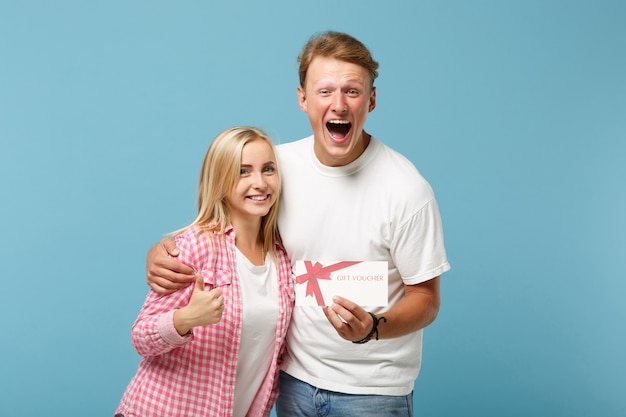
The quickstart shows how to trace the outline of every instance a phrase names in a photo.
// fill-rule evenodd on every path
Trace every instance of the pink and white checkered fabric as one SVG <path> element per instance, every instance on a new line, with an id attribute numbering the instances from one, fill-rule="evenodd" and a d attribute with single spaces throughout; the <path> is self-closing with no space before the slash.
<path id="1" fill-rule="evenodd" d="M 165 296 L 160 296 L 153 291 L 149 292 L 132 330 L 132 340 L 136 350 L 142 357 L 136 374 L 129 384 L 116 412 L 128 417 L 143 416 L 194 416 L 232 416 L 236 367 L 242 321 L 242 303 L 239 282 L 236 277 L 234 231 L 230 226 L 223 235 L 214 234 L 213 245 L 209 244 L 209 236 L 194 227 L 177 236 L 175 240 L 181 252 L 178 259 L 203 275 L 206 289 L 220 287 L 225 300 L 225 307 L 221 321 L 213 325 L 193 328 L 193 334 L 180 336 L 173 326 L 173 311 L 188 304 L 194 285 Z M 279 292 L 279 317 L 277 325 L 273 363 L 254 400 L 248 416 L 267 416 L 277 396 L 277 379 L 278 365 L 294 303 L 293 280 L 290 261 L 281 245 L 277 244 Z"/>

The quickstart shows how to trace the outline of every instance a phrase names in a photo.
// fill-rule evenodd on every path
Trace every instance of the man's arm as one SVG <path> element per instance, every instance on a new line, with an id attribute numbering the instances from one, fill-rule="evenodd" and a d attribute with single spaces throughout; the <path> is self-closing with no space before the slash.
<path id="1" fill-rule="evenodd" d="M 172 238 L 165 238 L 156 244 L 148 251 L 146 263 L 147 279 L 148 284 L 157 294 L 167 295 L 181 288 L 187 287 L 195 278 L 193 269 L 177 260 L 176 257 L 180 253 Z"/>
<path id="2" fill-rule="evenodd" d="M 387 311 L 378 315 L 378 319 L 383 315 L 387 321 L 380 320 L 378 327 L 378 338 L 390 338 L 402 336 L 426 327 L 436 319 L 440 304 L 440 277 L 438 276 L 427 281 L 413 285 L 404 285 L 405 293 L 402 299 Z M 335 304 L 324 309 L 326 316 L 341 337 L 347 340 L 356 341 L 365 338 L 371 330 L 373 325 L 373 320 L 369 313 L 351 301 L 341 297 L 334 298 Z"/>

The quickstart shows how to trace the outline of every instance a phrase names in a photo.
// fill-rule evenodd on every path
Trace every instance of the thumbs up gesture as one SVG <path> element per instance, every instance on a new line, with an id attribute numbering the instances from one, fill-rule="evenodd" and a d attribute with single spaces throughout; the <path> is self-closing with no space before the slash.
<path id="1" fill-rule="evenodd" d="M 194 288 L 189 302 L 187 306 L 181 308 L 174 313 L 174 326 L 180 335 L 185 335 L 194 327 L 214 324 L 220 321 L 224 308 L 224 299 L 218 287 L 206 292 L 203 278 L 201 274 L 197 274 Z"/>

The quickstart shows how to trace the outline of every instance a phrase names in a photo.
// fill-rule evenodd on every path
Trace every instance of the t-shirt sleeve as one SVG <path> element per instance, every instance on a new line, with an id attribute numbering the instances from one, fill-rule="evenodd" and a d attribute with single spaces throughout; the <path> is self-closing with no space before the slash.
<path id="1" fill-rule="evenodd" d="M 392 239 L 391 255 L 404 283 L 408 285 L 418 284 L 438 276 L 450 269 L 445 249 L 442 223 L 437 203 L 434 197 L 402 224 L 398 228 Z"/>

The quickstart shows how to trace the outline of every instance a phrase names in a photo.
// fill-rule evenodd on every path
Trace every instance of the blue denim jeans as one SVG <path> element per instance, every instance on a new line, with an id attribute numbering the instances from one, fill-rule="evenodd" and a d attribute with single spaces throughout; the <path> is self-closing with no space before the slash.
<path id="1" fill-rule="evenodd" d="M 389 416 L 408 417 L 413 417 L 413 393 L 403 396 L 373 395 L 363 395 L 345 394 L 319 389 L 295 378 L 281 371 L 279 379 L 280 394 L 276 403 L 276 409 L 277 417 L 385 417 Z"/>

